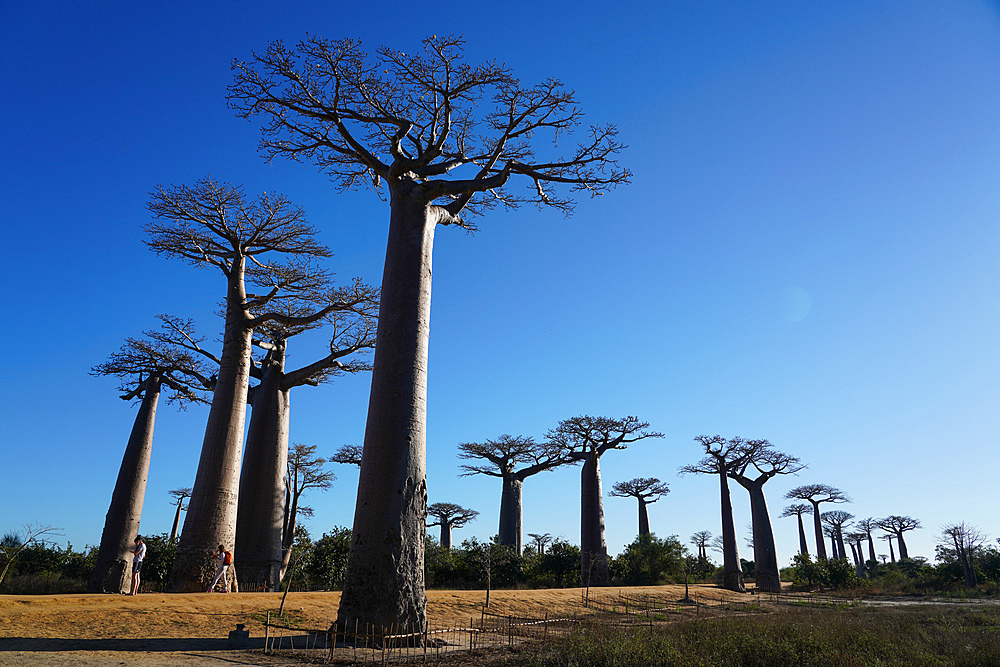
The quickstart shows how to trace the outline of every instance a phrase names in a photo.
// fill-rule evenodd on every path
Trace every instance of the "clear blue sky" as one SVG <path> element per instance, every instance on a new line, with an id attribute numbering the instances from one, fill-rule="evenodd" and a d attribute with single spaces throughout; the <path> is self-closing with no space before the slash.
<path id="1" fill-rule="evenodd" d="M 236 119 L 224 103 L 231 62 L 279 37 L 292 44 L 307 33 L 414 50 L 427 34 L 465 33 L 470 62 L 499 58 L 528 83 L 555 75 L 576 91 L 590 121 L 618 123 L 634 181 L 605 197 L 581 201 L 573 218 L 534 209 L 488 215 L 474 237 L 446 227 L 436 236 L 428 415 L 429 500 L 455 502 L 483 513 L 455 538 L 494 534 L 501 488 L 493 478 L 459 478 L 455 445 L 508 433 L 541 436 L 561 419 L 581 414 L 642 417 L 667 437 L 605 456 L 604 485 L 638 476 L 659 476 L 673 492 L 651 508 L 651 528 L 660 535 L 719 532 L 717 484 L 711 478 L 676 478 L 676 469 L 702 455 L 691 439 L 701 433 L 765 437 L 810 465 L 799 477 L 774 479 L 767 488 L 783 566 L 797 548 L 794 520 L 778 519 L 785 490 L 818 481 L 841 487 L 855 499 L 843 508 L 861 517 L 908 513 L 925 525 L 908 538 L 912 553 L 929 556 L 942 524 L 965 519 L 995 538 L 1000 405 L 1000 11 L 987 2 L 669 3 L 511 2 L 502 5 L 388 2 L 366 11 L 357 3 L 302 2 L 275 14 L 274 4 L 253 0 L 237 3 L 0 3 L 0 212 L 5 238 L 3 327 L 13 347 L 0 372 L 4 482 L 0 487 L 0 532 L 34 521 L 59 526 L 75 547 L 97 543 L 135 408 L 118 399 L 114 379 L 90 377 L 87 371 L 164 312 L 193 318 L 212 341 L 221 327 L 213 312 L 224 291 L 219 275 L 155 256 L 142 245 L 148 193 L 158 184 L 189 184 L 205 175 L 287 195 L 305 208 L 335 253 L 330 266 L 342 278 L 380 279 L 389 209 L 370 191 L 340 194 L 310 165 L 265 162 L 256 154 L 257 125 Z M 207 410 L 160 408 L 141 530 L 166 533 L 172 516 L 167 490 L 192 484 Z M 293 393 L 291 437 L 328 453 L 363 438 L 369 378 L 357 377 Z M 525 483 L 525 530 L 579 540 L 579 472 L 567 467 Z M 314 535 L 352 522 L 357 472 L 344 467 L 332 491 L 306 498 L 317 511 L 308 526 Z M 635 502 L 605 497 L 609 548 L 616 553 L 636 535 Z M 291 364 L 307 363 L 324 352 L 321 339 L 290 346 Z M 733 488 L 739 532 L 749 521 L 746 493 Z"/>

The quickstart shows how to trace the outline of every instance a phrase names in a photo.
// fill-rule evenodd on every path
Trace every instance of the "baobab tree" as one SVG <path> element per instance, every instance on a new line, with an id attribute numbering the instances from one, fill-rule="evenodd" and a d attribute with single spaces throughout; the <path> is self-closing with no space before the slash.
<path id="1" fill-rule="evenodd" d="M 862 573 L 865 560 L 862 546 L 862 542 L 866 539 L 866 533 L 860 530 L 856 530 L 851 532 L 844 534 L 844 538 L 851 548 L 854 560 L 858 573 Z M 857 528 L 857 523 L 854 527 Z"/>
<path id="2" fill-rule="evenodd" d="M 586 139 L 564 156 L 536 156 L 536 147 L 553 147 L 580 125 L 583 115 L 572 94 L 554 79 L 526 87 L 502 64 L 467 65 L 462 59 L 463 39 L 451 36 L 427 38 L 416 54 L 381 47 L 370 57 L 355 40 L 332 41 L 310 35 L 292 49 L 277 40 L 248 63 L 234 61 L 235 80 L 229 89 L 229 104 L 240 118 L 264 118 L 260 148 L 267 159 L 311 160 L 343 190 L 368 182 L 390 204 L 389 226 L 373 375 L 350 554 L 338 617 L 341 626 L 365 625 L 423 627 L 426 621 L 423 560 L 426 505 L 426 392 L 433 236 L 438 224 L 475 229 L 468 216 L 496 207 L 515 208 L 525 203 L 571 211 L 575 203 L 555 190 L 559 187 L 600 196 L 632 176 L 614 161 L 621 148 L 614 125 L 592 126 Z M 519 193 L 511 188 L 520 179 L 528 187 Z M 483 109 L 482 99 L 492 99 L 493 109 Z"/>
<path id="3" fill-rule="evenodd" d="M 742 463 L 741 457 L 745 455 L 742 439 L 736 438 L 727 440 L 719 435 L 711 436 L 699 435 L 695 439 L 704 449 L 707 455 L 696 464 L 684 466 L 679 469 L 679 475 L 700 474 L 717 475 L 720 481 L 721 511 L 721 524 L 722 534 L 718 537 L 723 557 L 723 587 L 730 590 L 743 592 L 745 588 L 739 554 L 728 481 L 728 472 Z"/>
<path id="4" fill-rule="evenodd" d="M 546 546 L 553 540 L 552 536 L 548 533 L 543 534 L 531 533 L 528 535 L 534 543 L 537 555 L 541 556 L 544 555 Z"/>
<path id="5" fill-rule="evenodd" d="M 375 314 L 377 309 L 377 290 L 356 282 L 354 288 L 361 299 L 351 312 L 332 312 L 319 321 L 302 326 L 290 327 L 270 322 L 255 334 L 254 344 L 267 351 L 263 361 L 250 370 L 261 382 L 249 390 L 252 409 L 241 471 L 234 558 L 240 563 L 242 577 L 256 582 L 270 592 L 278 589 L 281 577 L 288 565 L 288 545 L 284 545 L 282 527 L 286 511 L 285 507 L 291 389 L 304 385 L 318 385 L 340 375 L 370 370 L 370 365 L 365 360 L 349 357 L 374 347 Z M 290 338 L 320 326 L 331 333 L 328 354 L 295 370 L 285 370 L 286 349 Z M 315 304 L 298 304 L 294 311 L 307 314 Z"/>
<path id="6" fill-rule="evenodd" d="M 817 557 L 825 560 L 828 556 L 823 538 L 820 505 L 824 503 L 839 503 L 850 502 L 850 498 L 837 488 L 824 484 L 810 484 L 797 487 L 786 493 L 785 498 L 808 501 L 813 509 L 813 518 L 815 535 L 817 547 Z"/>
<path id="7" fill-rule="evenodd" d="M 868 541 L 868 558 L 863 560 L 877 561 L 877 558 L 874 546 L 872 532 L 878 528 L 878 522 L 873 518 L 869 517 L 855 521 L 855 528 L 860 531 L 864 532 Z"/>
<path id="8" fill-rule="evenodd" d="M 440 545 L 449 551 L 452 547 L 452 530 L 463 527 L 468 522 L 473 520 L 479 515 L 478 511 L 467 509 L 452 503 L 434 503 L 427 508 L 428 515 L 437 519 L 435 523 L 428 523 L 427 527 L 440 526 Z"/>
<path id="9" fill-rule="evenodd" d="M 798 458 L 778 451 L 765 439 L 742 440 L 741 452 L 737 454 L 736 461 L 728 469 L 728 476 L 746 489 L 750 497 L 752 525 L 752 547 L 754 554 L 756 587 L 759 591 L 780 592 L 781 588 L 779 568 L 773 532 L 763 490 L 764 484 L 777 475 L 795 474 L 805 468 Z"/>
<path id="10" fill-rule="evenodd" d="M 108 510 L 94 569 L 88 583 L 88 592 L 126 592 L 130 585 L 130 565 L 134 539 L 138 534 L 151 456 L 156 412 L 161 391 L 165 387 L 168 391 L 168 403 L 175 402 L 182 407 L 190 403 L 205 402 L 204 389 L 211 382 L 206 376 L 205 364 L 185 351 L 152 339 L 147 331 L 143 338 L 129 338 L 118 352 L 92 370 L 92 375 L 115 375 L 122 381 L 119 388 L 123 400 L 141 400 L 125 451 Z"/>
<path id="11" fill-rule="evenodd" d="M 169 491 L 169 494 L 174 497 L 176 506 L 175 514 L 169 538 L 169 542 L 173 542 L 176 540 L 180 517 L 182 511 L 187 509 L 184 501 L 191 496 L 191 487 L 184 487 Z"/>
<path id="12" fill-rule="evenodd" d="M 614 484 L 610 495 L 614 497 L 627 498 L 632 497 L 638 499 L 638 535 L 649 535 L 650 533 L 647 505 L 656 501 L 670 492 L 668 485 L 662 482 L 657 478 L 636 478 L 629 481 L 622 481 Z"/>
<path id="13" fill-rule="evenodd" d="M 224 331 L 218 369 L 197 472 L 167 590 L 171 592 L 194 592 L 202 590 L 211 566 L 206 558 L 219 544 L 234 545 L 239 478 L 251 360 L 251 343 L 253 330 L 271 321 L 294 327 L 315 321 L 336 310 L 351 310 L 359 301 L 350 291 L 332 290 L 322 298 L 328 305 L 303 317 L 291 317 L 283 312 L 283 304 L 305 293 L 320 301 L 317 291 L 327 282 L 327 274 L 311 262 L 330 255 L 329 250 L 314 239 L 315 229 L 305 222 L 305 213 L 282 196 L 265 192 L 251 202 L 240 187 L 204 178 L 193 186 L 158 187 L 147 206 L 154 218 L 145 228 L 150 237 L 147 244 L 155 253 L 220 270 L 226 281 Z M 247 289 L 261 289 L 260 295 Z"/>
<path id="14" fill-rule="evenodd" d="M 896 557 L 895 552 L 892 541 L 896 536 L 892 533 L 886 533 L 879 536 L 879 539 L 887 541 L 890 549 L 890 559 L 891 563 L 896 563 Z"/>
<path id="15" fill-rule="evenodd" d="M 821 520 L 832 529 L 836 548 L 835 558 L 846 559 L 846 551 L 844 543 L 843 531 L 845 526 L 854 518 L 853 514 L 840 510 L 832 510 L 821 515 Z"/>
<path id="16" fill-rule="evenodd" d="M 570 460 L 582 462 L 581 477 L 581 579 L 585 586 L 606 586 L 609 578 L 608 563 L 601 484 L 600 458 L 610 450 L 626 449 L 629 444 L 649 438 L 661 438 L 664 434 L 648 430 L 649 424 L 631 415 L 617 419 L 584 415 L 564 420 L 546 434 L 546 439 Z"/>
<path id="17" fill-rule="evenodd" d="M 317 446 L 295 443 L 288 452 L 286 480 L 284 486 L 286 493 L 284 518 L 282 530 L 282 559 L 279 581 L 283 578 L 289 566 L 294 539 L 297 519 L 299 515 L 312 516 L 312 508 L 300 505 L 301 496 L 308 489 L 328 490 L 336 479 L 334 472 L 322 470 L 327 461 L 324 457 L 315 457 Z"/>
<path id="18" fill-rule="evenodd" d="M 909 559 L 907 547 L 903 535 L 904 532 L 922 528 L 920 521 L 908 516 L 892 515 L 877 521 L 877 525 L 883 530 L 894 535 L 896 537 L 899 550 L 899 559 Z"/>
<path id="19" fill-rule="evenodd" d="M 329 459 L 331 462 L 354 465 L 360 468 L 362 460 L 362 446 L 354 444 L 348 444 L 340 447 Z"/>
<path id="20" fill-rule="evenodd" d="M 532 437 L 503 434 L 497 438 L 479 443 L 472 442 L 459 444 L 459 458 L 466 460 L 481 460 L 487 463 L 473 465 L 461 464 L 462 476 L 481 474 L 500 478 L 502 482 L 498 538 L 499 544 L 513 547 L 518 555 L 522 554 L 523 494 L 523 483 L 528 477 L 572 462 L 564 450 L 550 443 L 538 443 Z"/>
<path id="21" fill-rule="evenodd" d="M 946 525 L 942 530 L 942 544 L 947 548 L 954 547 L 956 558 L 962 567 L 966 585 L 971 588 L 979 585 L 973 559 L 975 553 L 985 540 L 985 535 L 975 528 L 963 522 Z"/>
<path id="22" fill-rule="evenodd" d="M 796 516 L 798 525 L 799 543 L 799 553 L 805 556 L 809 554 L 802 516 L 804 514 L 811 511 L 810 506 L 803 504 L 793 504 L 784 508 L 781 518 Z"/>
<path id="23" fill-rule="evenodd" d="M 691 537 L 691 543 L 698 549 L 698 559 L 701 561 L 707 560 L 707 548 L 712 538 L 712 533 L 709 531 L 700 531 L 695 533 Z"/>

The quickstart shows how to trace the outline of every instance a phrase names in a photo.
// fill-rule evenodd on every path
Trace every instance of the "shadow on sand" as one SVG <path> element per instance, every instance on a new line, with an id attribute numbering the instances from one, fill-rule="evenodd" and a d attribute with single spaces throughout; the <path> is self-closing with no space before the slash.
<path id="1" fill-rule="evenodd" d="M 262 649 L 264 645 L 264 637 L 251 637 L 248 644 L 236 646 L 227 638 L 162 638 L 136 639 L 122 638 L 88 639 L 31 638 L 12 637 L 0 639 L 0 653 L 11 651 L 42 652 L 97 651 L 116 651 L 129 652 L 133 651 L 156 652 L 209 651 L 227 651 L 251 649 Z M 304 645 L 305 636 L 294 638 L 296 644 Z"/>

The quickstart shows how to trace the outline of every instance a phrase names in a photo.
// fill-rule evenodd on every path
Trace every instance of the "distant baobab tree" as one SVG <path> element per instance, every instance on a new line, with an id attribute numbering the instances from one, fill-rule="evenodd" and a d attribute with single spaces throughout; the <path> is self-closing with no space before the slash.
<path id="1" fill-rule="evenodd" d="M 614 483 L 610 496 L 625 498 L 632 497 L 638 499 L 638 535 L 649 535 L 650 533 L 647 505 L 655 502 L 660 498 L 669 493 L 669 486 L 656 478 L 633 478 L 635 479 Z"/>
<path id="2" fill-rule="evenodd" d="M 780 574 L 774 537 L 763 489 L 765 483 L 777 475 L 795 474 L 805 468 L 798 458 L 774 449 L 770 442 L 765 439 L 742 439 L 741 450 L 734 464 L 728 467 L 728 476 L 746 489 L 750 497 L 752 524 L 752 547 L 754 554 L 756 588 L 766 592 L 781 592 Z"/>
<path id="3" fill-rule="evenodd" d="M 531 533 L 528 535 L 534 543 L 536 554 L 540 556 L 544 555 L 546 546 L 553 540 L 552 536 L 548 533 L 543 534 Z"/>
<path id="4" fill-rule="evenodd" d="M 498 205 L 510 209 L 526 203 L 570 212 L 574 202 L 556 191 L 557 186 L 596 196 L 630 180 L 630 171 L 617 167 L 617 129 L 612 125 L 592 126 L 585 140 L 565 155 L 536 156 L 535 150 L 555 150 L 555 142 L 572 133 L 584 117 L 571 92 L 551 78 L 535 86 L 525 86 L 499 61 L 471 67 L 463 61 L 464 39 L 453 36 L 433 36 L 423 41 L 423 48 L 407 53 L 384 47 L 371 56 L 354 40 L 332 41 L 311 35 L 290 49 L 278 40 L 247 62 L 234 61 L 235 81 L 229 88 L 229 105 L 240 118 L 263 117 L 261 149 L 265 156 L 311 161 L 343 190 L 368 182 L 389 203 L 390 215 L 376 353 L 351 547 L 338 619 L 342 626 L 362 625 L 424 627 L 426 620 L 423 564 L 426 505 L 426 390 L 433 237 L 438 224 L 474 229 L 462 213 L 476 214 Z M 517 193 L 511 187 L 517 180 L 528 187 Z"/>
<path id="5" fill-rule="evenodd" d="M 874 546 L 872 532 L 878 528 L 877 520 L 870 517 L 859 520 L 855 522 L 855 528 L 865 533 L 868 543 L 868 558 L 861 560 L 877 561 L 877 558 Z"/>
<path id="6" fill-rule="evenodd" d="M 796 516 L 798 525 L 799 543 L 799 553 L 808 556 L 809 552 L 802 517 L 802 515 L 811 511 L 811 507 L 800 503 L 787 506 L 782 513 L 781 518 Z"/>
<path id="7" fill-rule="evenodd" d="M 626 449 L 629 444 L 645 439 L 663 437 L 662 433 L 648 430 L 649 424 L 633 416 L 620 418 L 594 417 L 585 415 L 564 420 L 546 434 L 546 439 L 566 454 L 570 460 L 582 462 L 581 477 L 581 579 L 585 586 L 604 586 L 608 584 L 609 574 L 601 485 L 600 458 L 610 450 Z"/>
<path id="8" fill-rule="evenodd" d="M 817 557 L 825 560 L 827 556 L 822 529 L 820 505 L 824 503 L 839 503 L 850 502 L 850 498 L 837 488 L 824 484 L 810 484 L 797 487 L 786 493 L 785 498 L 808 501 L 812 506 L 815 535 L 817 547 Z"/>
<path id="9" fill-rule="evenodd" d="M 720 482 L 722 534 L 719 538 L 723 557 L 723 587 L 727 589 L 742 592 L 745 588 L 740 560 L 728 482 L 730 470 L 742 463 L 741 458 L 745 453 L 742 447 L 743 443 L 738 437 L 728 440 L 718 435 L 712 436 L 700 435 L 694 439 L 704 448 L 707 456 L 696 464 L 684 466 L 679 469 L 679 474 L 705 474 L 718 476 Z"/>
<path id="10" fill-rule="evenodd" d="M 888 542 L 890 550 L 890 557 L 891 563 L 896 563 L 896 557 L 892 541 L 896 536 L 891 533 L 886 533 L 879 536 L 879 539 L 883 540 Z"/>
<path id="11" fill-rule="evenodd" d="M 974 556 L 985 540 L 985 535 L 977 529 L 963 522 L 946 525 L 942 530 L 942 544 L 949 548 L 954 547 L 956 559 L 961 564 L 966 584 L 969 588 L 978 586 L 978 580 L 974 565 Z"/>
<path id="12" fill-rule="evenodd" d="M 429 516 L 436 518 L 436 522 L 427 524 L 428 527 L 440 526 L 440 545 L 449 551 L 452 547 L 452 530 L 463 527 L 468 522 L 474 520 L 480 513 L 476 511 L 464 508 L 454 503 L 436 503 L 429 506 L 427 511 Z"/>
<path id="13" fill-rule="evenodd" d="M 712 538 L 712 533 L 709 531 L 701 531 L 694 533 L 691 537 L 691 544 L 696 547 L 698 551 L 698 559 L 703 561 L 707 560 L 707 548 Z"/>
<path id="14" fill-rule="evenodd" d="M 191 496 L 191 487 L 184 487 L 169 491 L 169 494 L 175 498 L 176 510 L 169 538 L 169 542 L 173 543 L 176 539 L 178 530 L 181 511 L 186 510 L 186 506 L 183 501 Z"/>
<path id="15" fill-rule="evenodd" d="M 844 527 L 854 518 L 854 515 L 845 511 L 837 510 L 832 510 L 821 515 L 821 520 L 826 524 L 832 528 L 835 541 L 836 551 L 834 558 L 846 559 L 846 551 L 844 543 L 843 532 Z"/>
<path id="16" fill-rule="evenodd" d="M 354 465 L 360 468 L 361 464 L 362 446 L 354 444 L 348 444 L 340 447 L 329 459 L 331 462 Z"/>
<path id="17" fill-rule="evenodd" d="M 205 555 L 214 552 L 220 544 L 233 545 L 235 540 L 238 488 L 251 360 L 252 331 L 271 321 L 295 327 L 318 320 L 334 310 L 350 309 L 337 292 L 329 293 L 328 306 L 302 317 L 289 317 L 281 308 L 290 298 L 312 292 L 325 272 L 313 265 L 312 260 L 331 255 L 327 248 L 315 240 L 315 229 L 305 222 L 305 213 L 282 196 L 266 192 L 250 202 L 241 187 L 204 178 L 193 186 L 157 187 L 147 207 L 155 219 L 144 227 L 149 235 L 148 245 L 154 252 L 186 261 L 192 265 L 215 267 L 226 280 L 222 350 L 201 454 L 175 560 L 166 588 L 167 592 L 195 592 L 203 590 L 211 566 Z M 259 295 L 247 289 L 260 289 Z"/>
<path id="18" fill-rule="evenodd" d="M 862 545 L 862 543 L 866 538 L 866 532 L 857 530 L 844 534 L 844 538 L 851 548 L 854 561 L 860 575 L 865 561 Z"/>
<path id="19" fill-rule="evenodd" d="M 538 443 L 532 437 L 504 434 L 492 440 L 488 439 L 480 443 L 472 442 L 459 444 L 459 458 L 466 460 L 483 460 L 484 464 L 461 464 L 462 477 L 479 474 L 500 478 L 502 483 L 498 536 L 499 544 L 513 547 L 518 555 L 522 554 L 523 494 L 523 483 L 528 477 L 570 463 L 565 451 L 549 443 Z"/>
<path id="20" fill-rule="evenodd" d="M 234 556 L 240 565 L 243 579 L 257 582 L 268 591 L 277 591 L 282 576 L 287 569 L 290 543 L 286 545 L 282 529 L 287 510 L 285 505 L 291 390 L 302 385 L 319 385 L 337 376 L 371 370 L 366 360 L 350 357 L 374 347 L 375 316 L 378 303 L 377 290 L 357 281 L 351 288 L 352 311 L 332 311 L 322 319 L 302 326 L 289 327 L 270 322 L 256 332 L 254 344 L 267 352 L 260 365 L 251 369 L 251 374 L 259 379 L 259 384 L 248 391 L 252 412 L 245 445 L 241 473 Z M 291 338 L 321 326 L 330 334 L 328 354 L 293 370 L 285 367 L 287 345 Z M 285 312 L 305 314 L 323 305 L 308 302 L 287 307 Z"/>
<path id="21" fill-rule="evenodd" d="M 920 521 L 908 516 L 892 515 L 882 519 L 879 519 L 877 523 L 880 528 L 885 531 L 892 534 L 896 537 L 899 549 L 899 559 L 909 559 L 907 547 L 903 535 L 904 532 L 922 528 Z"/>
<path id="22" fill-rule="evenodd" d="M 115 375 L 122 381 L 119 388 L 123 400 L 140 399 L 140 404 L 125 451 L 107 514 L 94 569 L 88 583 L 88 592 L 128 592 L 131 581 L 131 553 L 140 523 L 151 457 L 156 411 L 162 388 L 169 389 L 168 402 L 176 402 L 182 407 L 190 403 L 205 402 L 204 389 L 210 384 L 205 365 L 184 350 L 152 340 L 147 331 L 143 338 L 128 338 L 124 345 L 105 362 L 94 367 L 91 373 L 95 375 Z"/>

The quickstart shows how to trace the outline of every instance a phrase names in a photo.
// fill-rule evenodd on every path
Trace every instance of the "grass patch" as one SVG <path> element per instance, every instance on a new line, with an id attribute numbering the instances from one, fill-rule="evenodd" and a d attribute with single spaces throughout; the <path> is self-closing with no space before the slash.
<path id="1" fill-rule="evenodd" d="M 858 607 L 847 609 L 807 609 L 736 618 L 704 619 L 659 628 L 635 630 L 579 631 L 561 640 L 541 646 L 505 662 L 526 667 L 568 667 L 582 665 L 597 667 L 672 665 L 733 665 L 748 666 L 819 665 L 877 666 L 884 665 L 1000 665 L 1000 609 L 878 608 Z"/>

